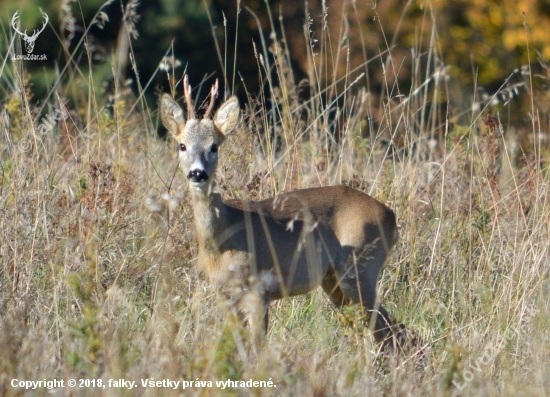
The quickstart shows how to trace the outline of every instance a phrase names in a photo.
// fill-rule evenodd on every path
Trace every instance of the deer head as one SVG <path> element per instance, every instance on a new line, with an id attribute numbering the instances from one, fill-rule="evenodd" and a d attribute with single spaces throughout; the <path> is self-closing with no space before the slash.
<path id="1" fill-rule="evenodd" d="M 226 135 L 232 132 L 238 123 L 240 111 L 238 99 L 234 96 L 223 103 L 212 118 L 215 102 L 218 92 L 218 85 L 217 80 L 210 91 L 210 102 L 204 114 L 202 119 L 198 119 L 191 95 L 192 90 L 187 77 L 185 76 L 183 82 L 184 97 L 187 105 L 188 117 L 186 121 L 182 108 L 167 93 L 161 97 L 160 106 L 161 120 L 170 133 L 179 143 L 179 154 L 180 164 L 187 176 L 191 187 L 207 191 L 213 179 L 212 177 L 216 169 L 218 158 L 218 148 L 223 142 Z"/>
<path id="2" fill-rule="evenodd" d="M 25 29 L 24 33 L 20 31 L 19 11 L 16 11 L 12 18 L 11 24 L 15 31 L 20 34 L 25 42 L 25 47 L 28 54 L 32 54 L 34 48 L 35 42 L 38 36 L 45 28 L 49 20 L 48 15 L 41 11 L 44 18 L 44 22 L 42 28 L 39 30 L 34 30 L 32 36 L 28 36 Z"/>

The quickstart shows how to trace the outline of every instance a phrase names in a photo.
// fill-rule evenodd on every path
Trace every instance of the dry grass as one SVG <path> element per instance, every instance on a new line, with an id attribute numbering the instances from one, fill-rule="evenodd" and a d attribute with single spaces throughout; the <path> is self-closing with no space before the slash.
<path id="1" fill-rule="evenodd" d="M 385 307 L 427 341 L 425 369 L 384 360 L 371 336 L 360 327 L 347 327 L 321 291 L 272 305 L 270 330 L 259 360 L 253 359 L 245 347 L 246 331 L 224 313 L 224 307 L 194 269 L 197 250 L 185 181 L 177 167 L 174 143 L 156 137 L 156 105 L 148 107 L 140 89 L 136 96 L 119 81 L 111 103 L 95 87 L 86 64 L 57 75 L 54 89 L 45 101 L 32 97 L 31 80 L 20 62 L 8 63 L 2 72 L 6 97 L 2 102 L 0 152 L 0 390 L 3 395 L 27 394 L 11 385 L 11 380 L 76 379 L 123 379 L 136 381 L 140 387 L 130 392 L 112 388 L 59 389 L 57 394 L 92 395 L 182 395 L 182 390 L 142 388 L 140 379 L 213 381 L 213 388 L 190 387 L 184 395 L 312 395 L 316 396 L 413 395 L 547 395 L 550 388 L 548 271 L 550 238 L 548 150 L 535 138 L 530 155 L 518 156 L 513 132 L 496 117 L 473 113 L 469 122 L 440 118 L 446 94 L 443 78 L 414 76 L 409 95 L 398 96 L 393 86 L 375 100 L 350 73 L 348 82 L 318 83 L 322 62 L 332 62 L 331 54 L 322 47 L 311 60 L 310 100 L 301 100 L 291 74 L 285 42 L 273 42 L 271 65 L 258 58 L 260 79 L 264 79 L 274 101 L 251 96 L 239 131 L 224 144 L 218 178 L 226 198 L 264 198 L 282 191 L 345 182 L 388 203 L 396 212 L 402 237 L 381 278 L 380 289 Z M 41 117 L 59 108 L 63 101 L 69 114 L 44 135 L 31 133 Z M 278 388 L 215 388 L 216 380 L 272 380 Z M 414 61 L 433 68 L 436 63 L 434 54 Z M 273 67 L 275 78 L 267 78 L 266 68 Z"/>

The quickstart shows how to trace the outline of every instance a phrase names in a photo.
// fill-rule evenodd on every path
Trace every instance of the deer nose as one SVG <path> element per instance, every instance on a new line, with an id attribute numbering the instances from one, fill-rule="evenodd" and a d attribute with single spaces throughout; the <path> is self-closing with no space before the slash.
<path id="1" fill-rule="evenodd" d="M 201 182 L 205 181 L 209 178 L 208 177 L 207 173 L 203 170 L 199 169 L 190 170 L 187 176 L 188 180 L 192 182 Z"/>

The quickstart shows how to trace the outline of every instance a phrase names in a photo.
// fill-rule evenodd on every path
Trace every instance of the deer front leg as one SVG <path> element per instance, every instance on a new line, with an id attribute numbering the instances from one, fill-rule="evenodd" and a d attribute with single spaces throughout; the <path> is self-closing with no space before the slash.
<path id="1" fill-rule="evenodd" d="M 259 340 L 263 339 L 267 333 L 268 321 L 268 313 L 269 299 L 267 295 L 257 288 L 253 288 L 245 292 L 244 292 L 238 304 L 238 311 L 243 321 L 248 327 L 253 338 Z"/>
<path id="2" fill-rule="evenodd" d="M 267 333 L 268 323 L 268 308 L 271 301 L 267 286 L 253 277 L 249 277 L 247 282 L 233 280 L 227 284 L 224 293 L 228 301 L 228 305 L 231 311 L 236 314 L 239 320 L 244 327 L 248 329 L 249 339 L 249 345 L 257 356 L 259 352 L 263 341 Z"/>

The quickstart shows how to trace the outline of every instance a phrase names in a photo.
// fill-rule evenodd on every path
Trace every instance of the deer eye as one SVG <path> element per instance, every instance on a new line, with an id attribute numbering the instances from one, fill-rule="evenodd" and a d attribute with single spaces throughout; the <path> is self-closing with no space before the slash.
<path id="1" fill-rule="evenodd" d="M 217 144 L 213 144 L 211 147 L 211 152 L 215 153 L 218 152 L 218 146 Z"/>
<path id="2" fill-rule="evenodd" d="M 179 145 L 180 151 L 186 151 L 186 147 L 185 144 L 181 143 L 180 142 L 180 147 Z"/>

